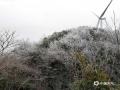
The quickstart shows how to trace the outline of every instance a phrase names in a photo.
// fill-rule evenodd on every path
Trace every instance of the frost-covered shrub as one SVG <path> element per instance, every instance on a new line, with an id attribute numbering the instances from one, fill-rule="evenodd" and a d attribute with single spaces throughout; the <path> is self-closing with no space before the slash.
<path id="1" fill-rule="evenodd" d="M 49 44 L 52 42 L 56 41 L 57 39 L 57 41 L 64 37 L 65 35 L 69 33 L 69 31 L 63 31 L 61 32 L 56 32 L 51 35 L 52 36 L 46 37 L 44 38 L 42 42 L 39 46 L 45 48 L 49 48 Z"/>
<path id="2" fill-rule="evenodd" d="M 50 52 L 52 51 L 56 57 L 61 58 L 61 57 L 63 58 L 62 61 L 64 56 L 65 54 L 68 59 L 65 58 L 65 61 L 70 61 L 72 63 L 74 62 L 71 59 L 71 52 L 72 54 L 75 51 L 79 51 L 84 53 L 86 56 L 86 57 L 91 64 L 94 63 L 96 63 L 96 66 L 100 68 L 100 67 L 107 71 L 107 73 L 109 73 L 112 80 L 117 81 L 115 80 L 119 81 L 120 80 L 119 76 L 119 72 L 120 66 L 119 68 L 120 62 L 119 60 L 120 56 L 118 51 L 118 47 L 120 49 L 118 46 L 118 42 L 117 44 L 116 39 L 115 33 L 114 31 L 108 30 L 100 29 L 96 31 L 94 28 L 86 27 L 81 27 L 77 28 L 72 30 L 72 28 L 70 32 L 64 37 L 58 40 L 56 40 L 52 43 L 50 45 L 50 49 L 49 47 Z M 68 56 L 67 55 L 68 52 L 70 55 Z M 118 32 L 118 36 L 120 35 Z"/>

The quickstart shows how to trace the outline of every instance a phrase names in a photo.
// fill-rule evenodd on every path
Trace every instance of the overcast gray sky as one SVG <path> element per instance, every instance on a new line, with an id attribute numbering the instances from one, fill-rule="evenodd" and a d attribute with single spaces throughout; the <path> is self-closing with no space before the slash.
<path id="1" fill-rule="evenodd" d="M 46 36 L 56 31 L 59 31 L 80 26 L 85 25 L 85 26 L 90 25 L 88 26 L 93 26 L 96 24 L 97 20 L 97 18 L 91 13 L 92 11 L 99 15 L 101 14 L 101 13 L 109 2 L 111 0 L 0 0 L 0 30 L 8 29 L 11 30 L 15 30 L 21 39 L 22 38 L 26 39 L 28 38 L 32 41 L 37 41 L 44 36 Z M 105 16 L 108 18 L 112 17 L 112 14 L 113 10 L 115 11 L 117 19 L 119 22 L 120 11 L 119 13 L 120 7 L 120 0 L 114 0 L 107 12 Z"/>

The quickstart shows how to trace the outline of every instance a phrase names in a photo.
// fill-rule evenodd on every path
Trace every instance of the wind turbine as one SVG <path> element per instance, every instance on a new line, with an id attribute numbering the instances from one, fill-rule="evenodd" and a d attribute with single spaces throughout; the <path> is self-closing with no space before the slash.
<path id="1" fill-rule="evenodd" d="M 97 25 L 96 26 L 98 30 L 99 24 L 102 29 L 103 23 L 104 20 L 107 25 L 107 21 L 105 17 L 100 18 L 100 17 L 93 12 L 92 12 L 98 19 Z"/>
<path id="2" fill-rule="evenodd" d="M 97 26 L 96 26 L 98 30 L 99 24 L 101 25 L 101 29 L 102 27 L 102 21 L 104 20 L 107 25 L 107 23 L 106 18 L 102 16 L 106 15 L 105 14 L 107 10 L 111 4 L 113 0 L 111 0 L 105 9 L 100 16 L 99 16 L 94 13 L 93 13 L 98 19 Z"/>

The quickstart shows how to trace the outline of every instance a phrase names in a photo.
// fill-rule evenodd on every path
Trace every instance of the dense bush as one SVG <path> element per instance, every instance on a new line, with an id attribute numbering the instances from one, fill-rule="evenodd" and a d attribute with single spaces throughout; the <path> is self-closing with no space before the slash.
<path id="1" fill-rule="evenodd" d="M 104 81 L 105 82 L 110 81 L 110 77 L 109 76 L 105 71 L 100 69 L 100 68 L 94 66 L 96 65 L 88 63 L 86 58 L 85 57 L 82 53 L 76 52 L 78 53 L 75 53 L 76 60 L 77 58 L 79 60 L 81 65 L 80 65 L 82 69 L 81 68 L 82 72 L 82 77 L 79 81 L 79 79 L 74 82 L 73 85 L 72 89 L 75 90 L 110 90 L 110 87 L 108 86 L 94 86 L 94 81 Z"/>
<path id="2" fill-rule="evenodd" d="M 52 36 L 46 37 L 45 37 L 40 45 L 40 46 L 45 48 L 49 48 L 49 44 L 52 42 L 56 41 L 57 39 L 57 41 L 64 37 L 64 36 L 70 32 L 71 31 L 63 31 L 61 32 L 56 32 L 51 35 Z"/>

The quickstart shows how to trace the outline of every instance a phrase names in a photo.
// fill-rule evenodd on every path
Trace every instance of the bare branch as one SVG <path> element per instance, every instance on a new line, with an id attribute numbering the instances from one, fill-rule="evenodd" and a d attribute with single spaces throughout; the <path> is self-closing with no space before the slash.
<path id="1" fill-rule="evenodd" d="M 15 38 L 15 31 L 11 32 L 9 31 L 5 31 L 1 33 L 0 34 L 0 54 L 2 55 L 6 52 L 11 49 L 11 47 L 15 46 L 16 45 Z"/>

